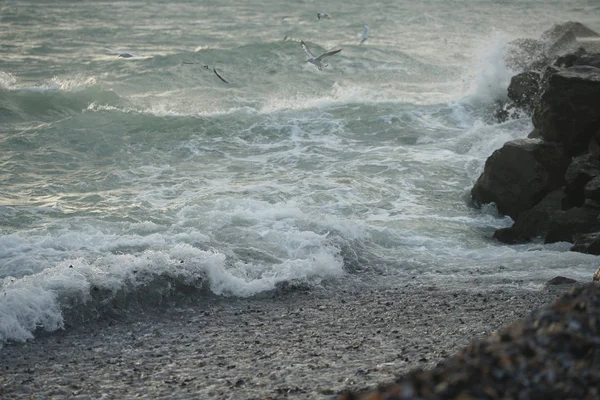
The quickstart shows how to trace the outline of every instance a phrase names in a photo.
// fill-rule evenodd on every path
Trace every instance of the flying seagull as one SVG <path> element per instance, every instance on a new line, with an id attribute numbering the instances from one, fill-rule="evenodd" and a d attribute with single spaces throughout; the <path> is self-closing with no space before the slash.
<path id="1" fill-rule="evenodd" d="M 318 14 L 317 12 L 317 16 L 318 20 L 325 19 L 329 19 L 330 17 L 327 13 L 323 13 L 319 12 Z"/>
<path id="2" fill-rule="evenodd" d="M 227 83 L 230 83 L 222 77 L 217 71 L 214 67 L 213 70 L 213 71 L 219 79 L 225 83 L 229 84 Z"/>
<path id="3" fill-rule="evenodd" d="M 363 44 L 363 43 L 367 41 L 368 37 L 369 27 L 366 25 L 364 25 L 363 28 L 363 32 L 361 40 L 359 44 L 359 46 Z"/>
<path id="4" fill-rule="evenodd" d="M 328 64 L 322 61 L 326 58 L 339 53 L 342 49 L 335 50 L 322 54 L 317 57 L 314 55 L 303 41 L 301 41 L 301 46 L 304 51 L 310 58 L 305 62 L 309 62 L 317 66 L 320 71 L 322 68 L 328 66 Z"/>

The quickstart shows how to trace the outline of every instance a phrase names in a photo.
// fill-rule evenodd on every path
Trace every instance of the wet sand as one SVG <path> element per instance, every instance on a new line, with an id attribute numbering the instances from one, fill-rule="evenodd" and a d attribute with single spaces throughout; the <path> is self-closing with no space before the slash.
<path id="1" fill-rule="evenodd" d="M 353 289 L 330 293 L 318 290 L 289 292 L 249 299 L 211 299 L 200 304 L 157 310 L 145 310 L 137 315 L 84 323 L 53 334 L 41 334 L 33 341 L 5 345 L 0 351 L 0 398 L 31 398 L 124 399 L 128 398 L 201 399 L 261 399 L 270 398 L 329 399 L 346 389 L 359 390 L 390 382 L 417 367 L 428 369 L 465 347 L 471 340 L 482 338 L 508 324 L 525 317 L 543 305 L 553 303 L 558 296 L 569 290 L 570 285 L 553 286 L 537 291 L 510 289 L 479 293 L 413 285 L 405 287 L 376 290 Z"/>

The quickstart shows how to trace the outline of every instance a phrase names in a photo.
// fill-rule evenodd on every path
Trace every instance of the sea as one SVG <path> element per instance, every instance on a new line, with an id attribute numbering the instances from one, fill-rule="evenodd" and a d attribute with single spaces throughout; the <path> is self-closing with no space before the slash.
<path id="1" fill-rule="evenodd" d="M 248 298 L 288 290 L 333 292 L 358 285 L 375 290 L 379 287 L 421 285 L 481 291 L 514 287 L 540 291 L 546 281 L 559 275 L 587 282 L 599 265 L 596 256 L 570 252 L 571 243 L 506 245 L 491 240 L 494 230 L 512 225 L 511 218 L 499 215 L 493 204 L 475 207 L 469 193 L 488 156 L 507 141 L 527 136 L 532 129 L 531 118 L 522 114 L 500 124 L 490 117 L 495 102 L 505 98 L 508 84 L 515 73 L 505 62 L 508 43 L 517 38 L 536 38 L 555 24 L 577 20 L 600 33 L 600 3 L 596 0 L 491 0 L 285 1 L 265 0 L 29 1 L 3 0 L 0 4 L 0 345 L 34 338 L 38 334 L 90 323 L 115 311 L 124 314 L 185 297 L 199 303 L 211 297 Z M 316 55 L 339 49 L 321 70 L 307 60 L 301 41 Z"/>

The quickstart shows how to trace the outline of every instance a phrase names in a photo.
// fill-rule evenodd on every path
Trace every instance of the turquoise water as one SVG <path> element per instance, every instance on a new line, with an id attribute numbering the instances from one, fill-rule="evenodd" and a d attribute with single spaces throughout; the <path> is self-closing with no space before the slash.
<path id="1" fill-rule="evenodd" d="M 512 224 L 489 206 L 481 210 L 471 207 L 468 194 L 487 157 L 507 140 L 526 136 L 532 128 L 528 117 L 494 125 L 486 117 L 490 104 L 504 96 L 512 73 L 503 62 L 504 47 L 511 39 L 538 36 L 553 24 L 575 19 L 600 32 L 600 7 L 596 1 L 430 1 L 348 2 L 218 2 L 35 2 L 5 1 L 0 6 L 0 294 L 0 341 L 27 339 L 38 326 L 50 330 L 63 326 L 65 312 L 107 304 L 124 293 L 150 292 L 154 296 L 170 296 L 182 286 L 229 296 L 252 296 L 287 282 L 336 288 L 360 280 L 396 285 L 411 281 L 482 289 L 501 286 L 538 287 L 555 274 L 588 280 L 597 266 L 592 256 L 567 252 L 569 244 L 505 246 L 490 241 L 493 230 Z M 299 41 L 303 40 L 316 53 L 342 48 L 322 71 L 307 62 Z M 359 47 L 364 24 L 370 27 L 369 40 Z M 118 51 L 132 51 L 141 57 L 118 58 Z M 317 20 L 317 12 L 326 12 L 332 18 Z M 224 83 L 213 73 L 213 67 L 230 83 Z"/>

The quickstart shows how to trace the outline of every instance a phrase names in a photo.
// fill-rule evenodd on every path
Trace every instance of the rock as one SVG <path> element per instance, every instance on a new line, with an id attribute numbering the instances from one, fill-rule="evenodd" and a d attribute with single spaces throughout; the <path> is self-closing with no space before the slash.
<path id="1" fill-rule="evenodd" d="M 539 139 L 541 138 L 541 134 L 538 129 L 534 129 L 528 134 L 527 138 L 534 139 Z"/>
<path id="2" fill-rule="evenodd" d="M 547 282 L 546 285 L 558 285 L 573 284 L 577 283 L 577 281 L 573 279 L 564 277 L 562 276 L 556 276 Z"/>
<path id="3" fill-rule="evenodd" d="M 574 234 L 574 246 L 569 250 L 583 253 L 596 255 L 600 255 L 600 233 L 596 232 L 597 233 L 585 234 Z"/>
<path id="4" fill-rule="evenodd" d="M 432 399 L 470 399 L 598 399 L 600 395 L 598 384 L 600 380 L 600 370 L 598 366 L 598 343 L 600 339 L 600 325 L 597 317 L 600 313 L 600 285 L 576 285 L 566 294 L 560 297 L 552 306 L 538 309 L 527 318 L 502 329 L 490 336 L 473 342 L 458 353 L 432 369 L 416 369 L 398 377 L 394 383 L 380 386 L 369 391 L 344 391 L 337 400 Z"/>
<path id="5" fill-rule="evenodd" d="M 516 106 L 520 107 L 529 112 L 533 111 L 534 101 L 537 97 L 539 92 L 539 85 L 541 77 L 539 72 L 531 71 L 523 72 L 512 77 L 508 90 L 508 97 L 514 102 Z"/>
<path id="6" fill-rule="evenodd" d="M 581 207 L 585 201 L 585 188 L 588 182 L 600 175 L 600 160 L 594 157 L 590 154 L 586 154 L 574 159 L 567 169 L 565 176 L 565 183 L 566 181 L 565 192 L 566 196 L 562 208 L 567 209 L 573 207 Z M 593 186 L 590 186 L 590 194 L 593 194 Z"/>
<path id="7" fill-rule="evenodd" d="M 587 64 L 577 64 L 582 58 L 584 56 L 587 54 L 584 48 L 580 46 L 575 52 L 569 53 L 559 57 L 554 61 L 552 65 L 559 68 L 569 68 L 575 65 L 589 65 Z"/>
<path id="8" fill-rule="evenodd" d="M 600 203 L 600 176 L 596 176 L 588 182 L 586 184 L 584 188 L 584 195 L 587 201 L 588 199 L 591 200 L 597 204 Z"/>
<path id="9" fill-rule="evenodd" d="M 497 150 L 487 159 L 484 170 L 471 191 L 472 198 L 477 204 L 495 203 L 502 214 L 508 215 L 515 219 L 519 213 L 529 209 L 539 202 L 546 195 L 564 184 L 564 176 L 568 163 L 561 151 L 560 146 L 537 139 L 517 139 L 506 143 L 501 149 Z"/>
<path id="10" fill-rule="evenodd" d="M 600 282 L 600 266 L 597 271 L 594 273 L 593 277 L 593 281 L 598 282 Z"/>
<path id="11" fill-rule="evenodd" d="M 557 24 L 543 33 L 542 32 L 541 39 L 543 40 L 550 41 L 554 42 L 566 34 L 570 32 L 574 37 L 579 38 L 600 37 L 598 33 L 578 22 L 569 21 L 562 24 Z"/>
<path id="12" fill-rule="evenodd" d="M 562 189 L 556 189 L 547 195 L 537 204 L 531 209 L 520 213 L 511 227 L 507 228 L 499 229 L 494 233 L 493 238 L 503 243 L 510 244 L 525 243 L 537 238 L 543 239 L 547 233 L 550 226 L 550 222 L 557 214 L 562 213 L 561 206 L 564 197 L 564 193 Z"/>
<path id="13" fill-rule="evenodd" d="M 559 55 L 566 52 L 570 50 L 577 45 L 577 37 L 572 31 L 568 30 L 553 40 L 552 45 L 548 47 L 547 53 L 550 57 Z"/>
<path id="14" fill-rule="evenodd" d="M 534 127 L 540 131 L 543 139 L 547 141 L 558 142 L 562 144 L 566 155 L 570 157 L 580 154 L 585 151 L 591 138 L 596 132 L 600 126 L 600 69 L 589 66 L 576 66 L 553 73 L 549 78 L 548 87 L 544 92 L 535 107 L 533 115 Z"/>
<path id="15" fill-rule="evenodd" d="M 600 68 L 600 54 L 585 54 L 575 60 L 574 65 L 584 65 L 596 67 L 596 68 Z"/>
<path id="16" fill-rule="evenodd" d="M 573 208 L 555 215 L 550 222 L 548 232 L 545 237 L 545 243 L 566 242 L 574 242 L 574 235 L 580 233 L 590 233 L 600 231 L 600 222 L 597 217 L 600 215 L 600 209 L 591 207 L 584 206 L 584 207 Z"/>
<path id="17" fill-rule="evenodd" d="M 594 45 L 590 45 L 582 40 L 583 39 L 599 37 L 597 33 L 579 22 L 567 22 L 567 23 L 556 25 L 543 33 L 539 39 L 526 38 L 524 39 L 516 39 L 508 44 L 505 59 L 506 65 L 515 71 L 519 72 L 537 70 L 541 70 L 547 65 L 549 65 L 551 60 L 569 51 L 575 51 L 578 47 L 583 47 L 587 49 L 595 49 Z"/>

